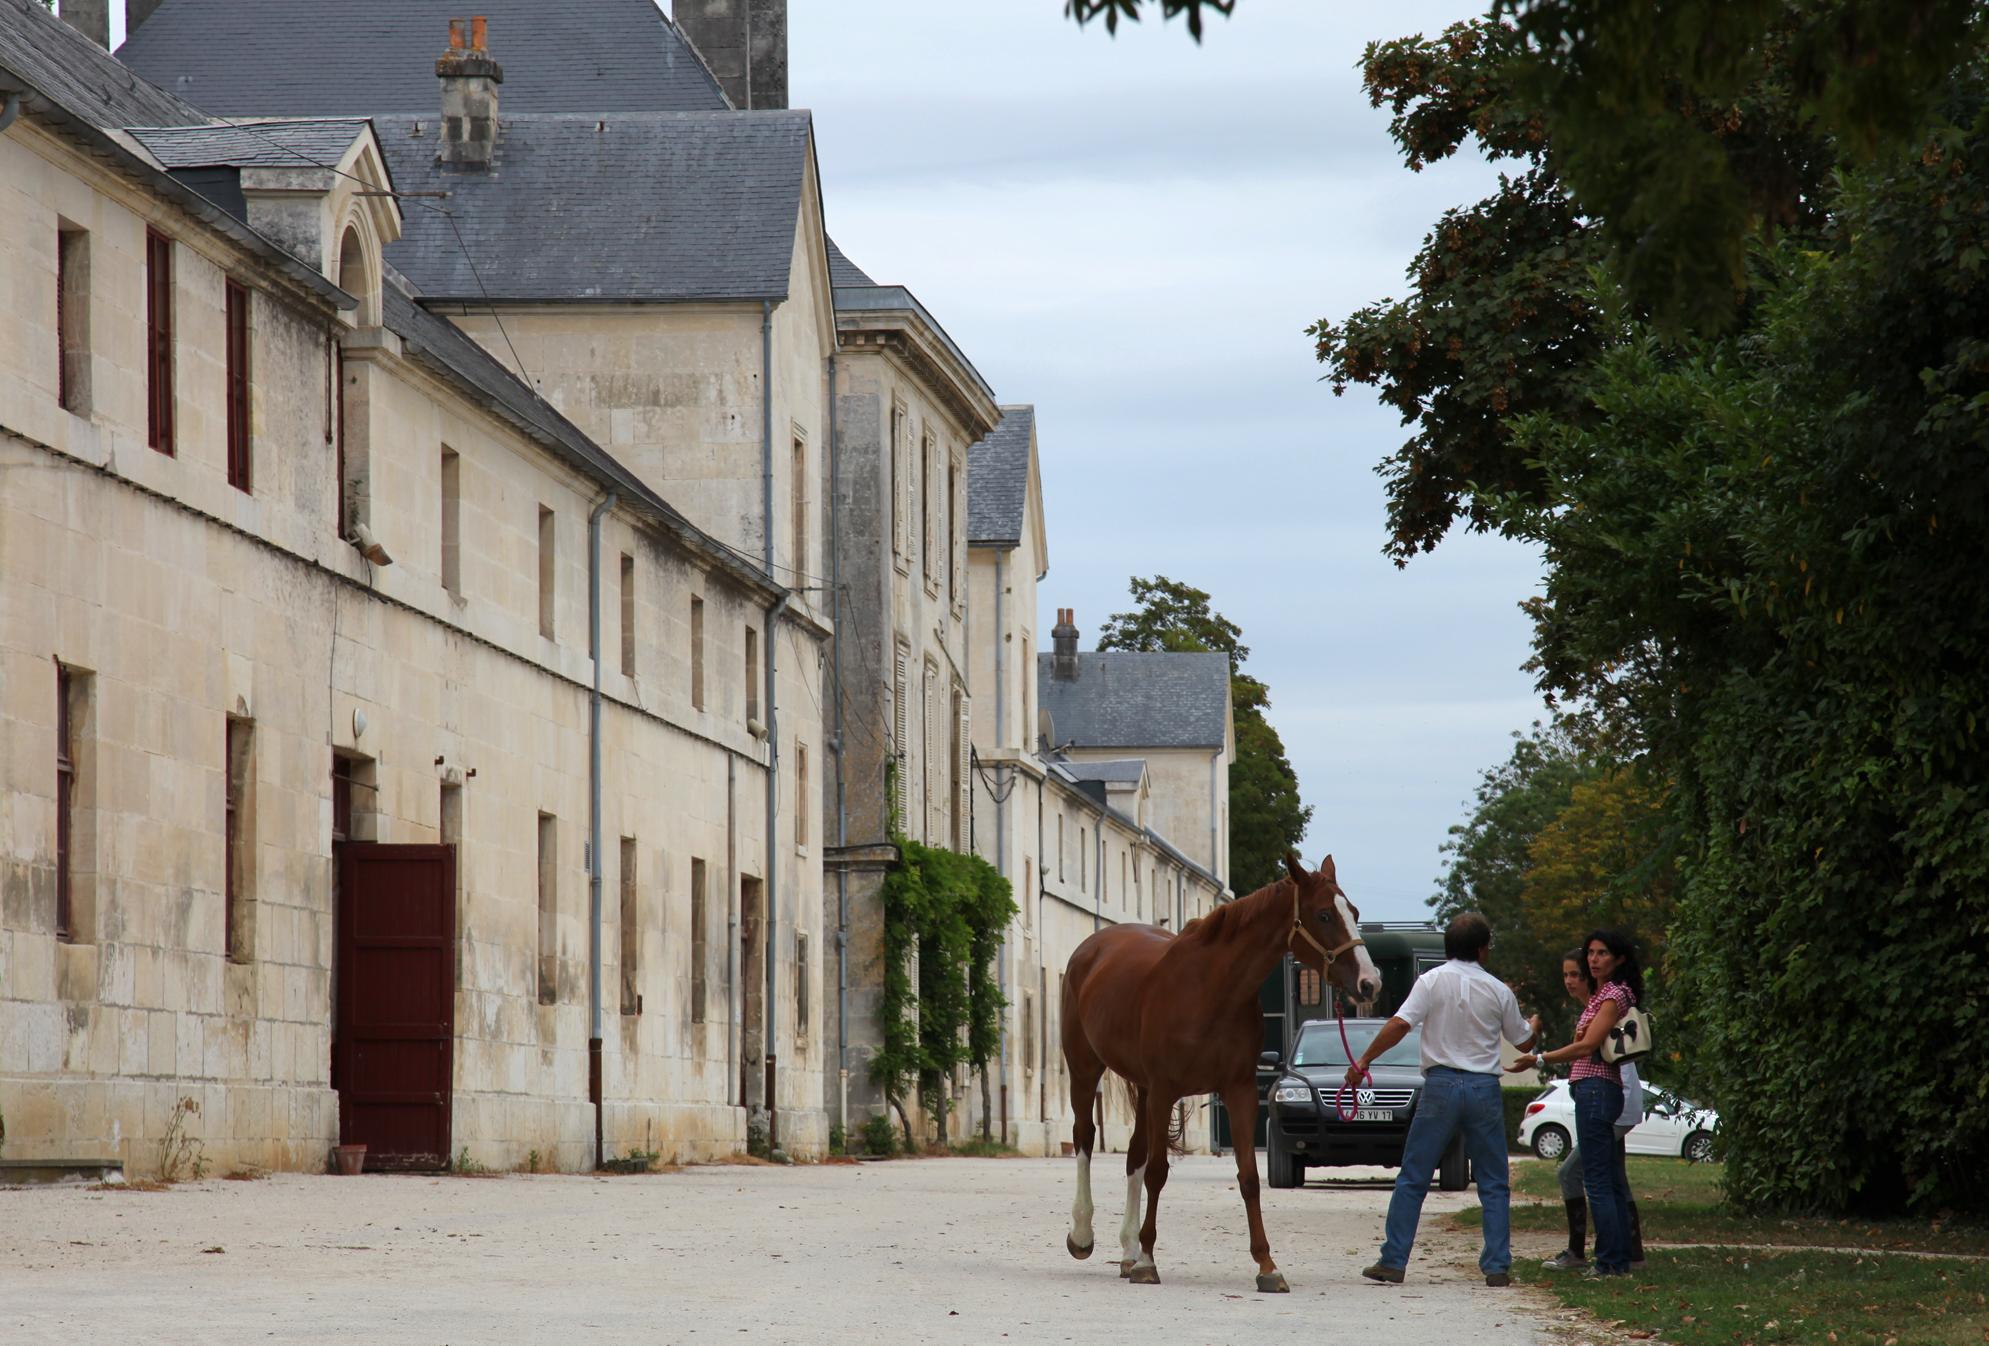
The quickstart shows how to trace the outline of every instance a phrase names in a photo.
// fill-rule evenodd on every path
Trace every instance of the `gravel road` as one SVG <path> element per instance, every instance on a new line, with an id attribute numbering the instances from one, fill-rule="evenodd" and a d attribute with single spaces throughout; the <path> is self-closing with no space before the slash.
<path id="1" fill-rule="evenodd" d="M 1475 1271 L 1475 1240 L 1441 1231 L 1440 1213 L 1475 1201 L 1475 1194 L 1431 1194 L 1406 1286 L 1375 1287 L 1357 1274 L 1374 1257 L 1387 1198 L 1386 1181 L 1264 1192 L 1267 1226 L 1291 1295 L 1256 1294 L 1232 1160 L 1196 1157 L 1177 1164 L 1162 1200 L 1158 1288 L 1122 1284 L 1111 1261 L 1124 1189 L 1115 1157 L 1100 1156 L 1096 1171 L 1098 1255 L 1077 1263 L 1062 1248 L 1074 1182 L 1072 1160 L 932 1160 L 790 1168 L 713 1166 L 643 1177 L 278 1176 L 247 1182 L 209 1180 L 155 1193 L 68 1188 L 0 1191 L 0 1341 L 12 1346 L 46 1343 L 451 1343 L 1068 1342 L 1210 1343 L 1353 1339 L 1365 1346 L 1469 1346 L 1547 1341 L 1545 1312 L 1520 1290 L 1488 1290 Z"/>

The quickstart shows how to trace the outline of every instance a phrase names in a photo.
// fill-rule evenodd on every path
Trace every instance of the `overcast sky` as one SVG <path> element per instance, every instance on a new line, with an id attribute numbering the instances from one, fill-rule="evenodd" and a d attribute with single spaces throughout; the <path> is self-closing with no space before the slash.
<path id="1" fill-rule="evenodd" d="M 1373 466 L 1406 436 L 1395 416 L 1362 391 L 1333 398 L 1301 329 L 1405 289 L 1404 269 L 1442 209 L 1487 195 L 1496 175 L 1476 158 L 1412 174 L 1395 157 L 1384 111 L 1368 108 L 1355 67 L 1366 40 L 1437 31 L 1479 8 L 1468 2 L 1350 5 L 1309 0 L 1243 0 L 1233 20 L 1212 19 L 1201 48 L 1156 14 L 1114 37 L 1064 20 L 1061 0 L 790 0 L 790 100 L 814 111 L 829 231 L 876 280 L 910 286 L 965 350 L 1003 401 L 1037 405 L 1050 554 L 1036 646 L 1047 649 L 1056 606 L 1073 606 L 1088 649 L 1106 616 L 1129 607 L 1128 576 L 1164 574 L 1210 591 L 1218 610 L 1240 624 L 1313 815 L 1305 858 L 1334 853 L 1343 883 L 1368 919 L 1421 919 L 1440 866 L 1439 847 L 1477 781 L 1542 709 L 1525 673 L 1527 626 L 1515 604 L 1538 585 L 1537 559 L 1512 543 L 1460 535 L 1402 572 L 1381 555 L 1385 508 Z"/>

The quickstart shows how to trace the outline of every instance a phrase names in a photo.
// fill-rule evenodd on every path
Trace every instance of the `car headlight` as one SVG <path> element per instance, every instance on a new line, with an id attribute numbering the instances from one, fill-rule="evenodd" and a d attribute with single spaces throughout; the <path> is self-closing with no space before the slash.
<path id="1" fill-rule="evenodd" d="M 1298 1103 L 1311 1101 L 1312 1092 L 1309 1086 L 1301 1084 L 1281 1084 L 1274 1089 L 1272 1095 L 1273 1100 L 1280 1103 Z"/>

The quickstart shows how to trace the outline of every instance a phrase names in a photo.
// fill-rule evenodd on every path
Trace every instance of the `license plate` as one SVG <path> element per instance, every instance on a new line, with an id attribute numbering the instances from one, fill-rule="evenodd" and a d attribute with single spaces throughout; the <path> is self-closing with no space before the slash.
<path id="1" fill-rule="evenodd" d="M 1352 1121 L 1359 1122 L 1390 1122 L 1394 1120 L 1394 1114 L 1392 1109 L 1378 1109 L 1369 1108 L 1356 1110 Z"/>

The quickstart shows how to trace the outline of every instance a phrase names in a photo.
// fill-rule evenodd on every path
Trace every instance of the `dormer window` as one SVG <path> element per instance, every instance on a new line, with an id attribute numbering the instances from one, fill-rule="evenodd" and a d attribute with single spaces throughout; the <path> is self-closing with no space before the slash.
<path id="1" fill-rule="evenodd" d="M 370 254 L 357 225 L 348 225 L 341 239 L 336 280 L 337 285 L 360 302 L 355 321 L 359 327 L 376 327 L 382 322 L 379 268 Z"/>

